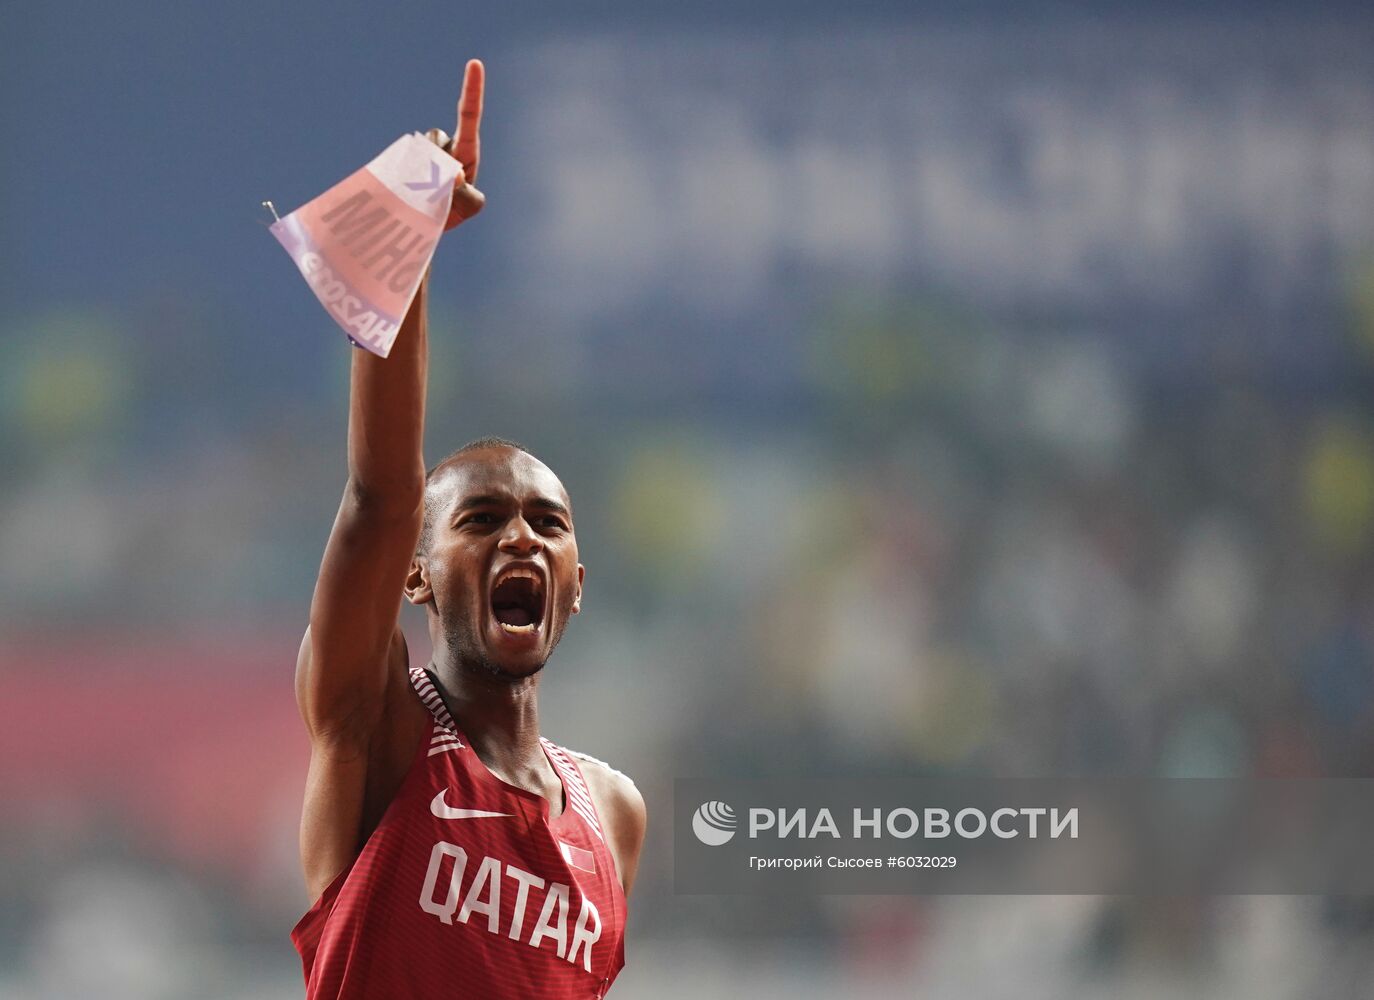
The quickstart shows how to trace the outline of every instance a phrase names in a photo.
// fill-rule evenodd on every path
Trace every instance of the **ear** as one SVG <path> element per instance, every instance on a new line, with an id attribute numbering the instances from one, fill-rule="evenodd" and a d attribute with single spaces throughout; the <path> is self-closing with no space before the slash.
<path id="1" fill-rule="evenodd" d="M 430 583 L 427 557 L 416 555 L 412 560 L 404 585 L 404 592 L 407 599 L 413 605 L 421 605 L 433 602 L 433 593 Z"/>
<path id="2" fill-rule="evenodd" d="M 577 567 L 577 573 L 578 577 L 577 584 L 577 588 L 572 606 L 572 613 L 575 614 L 579 613 L 581 605 L 583 580 L 585 579 L 585 569 L 584 565 L 579 563 Z"/>

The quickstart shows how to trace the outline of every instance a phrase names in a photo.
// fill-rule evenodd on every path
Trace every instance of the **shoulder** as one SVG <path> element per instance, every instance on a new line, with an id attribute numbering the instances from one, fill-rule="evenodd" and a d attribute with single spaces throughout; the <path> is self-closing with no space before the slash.
<path id="1" fill-rule="evenodd" d="M 601 760 L 565 747 L 565 751 L 577 762 L 599 813 L 608 844 L 614 855 L 624 891 L 628 897 L 634 882 L 647 824 L 647 811 L 643 797 L 630 777 Z"/>
<path id="2" fill-rule="evenodd" d="M 630 820 L 639 817 L 639 825 L 642 833 L 643 819 L 646 810 L 643 797 L 632 779 L 606 762 L 587 754 L 565 747 L 564 749 L 577 763 L 601 812 L 611 811 L 619 818 Z"/>

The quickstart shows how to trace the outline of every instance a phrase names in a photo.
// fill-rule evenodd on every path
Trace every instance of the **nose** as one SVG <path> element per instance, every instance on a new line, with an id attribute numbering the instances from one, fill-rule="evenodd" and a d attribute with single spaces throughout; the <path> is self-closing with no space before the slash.
<path id="1" fill-rule="evenodd" d="M 542 539 L 525 517 L 518 515 L 508 522 L 498 544 L 499 550 L 522 556 L 537 554 L 542 548 Z"/>

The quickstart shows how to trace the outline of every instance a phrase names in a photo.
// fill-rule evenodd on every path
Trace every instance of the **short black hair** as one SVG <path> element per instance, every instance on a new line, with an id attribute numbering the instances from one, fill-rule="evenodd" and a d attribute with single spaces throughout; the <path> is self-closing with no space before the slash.
<path id="1" fill-rule="evenodd" d="M 484 436 L 464 444 L 429 469 L 426 474 L 423 525 L 417 547 L 417 555 L 425 555 L 432 540 L 434 518 L 443 504 L 443 497 L 429 488 L 449 467 L 465 454 L 472 451 L 495 448 L 507 448 L 519 451 L 536 458 L 528 448 L 516 441 L 497 436 Z"/>

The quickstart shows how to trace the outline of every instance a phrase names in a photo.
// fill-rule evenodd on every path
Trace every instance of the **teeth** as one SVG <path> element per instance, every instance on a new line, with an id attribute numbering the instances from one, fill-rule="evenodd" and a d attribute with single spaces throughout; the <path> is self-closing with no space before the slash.
<path id="1" fill-rule="evenodd" d="M 503 622 L 499 622 L 502 629 L 508 633 L 521 634 L 529 634 L 534 632 L 537 627 L 537 623 L 532 622 L 526 625 L 514 625 Z"/>
<path id="2" fill-rule="evenodd" d="M 538 586 L 539 582 L 539 576 L 531 569 L 520 567 L 516 567 L 502 573 L 496 582 L 497 586 L 511 579 L 528 579 L 534 581 Z"/>

